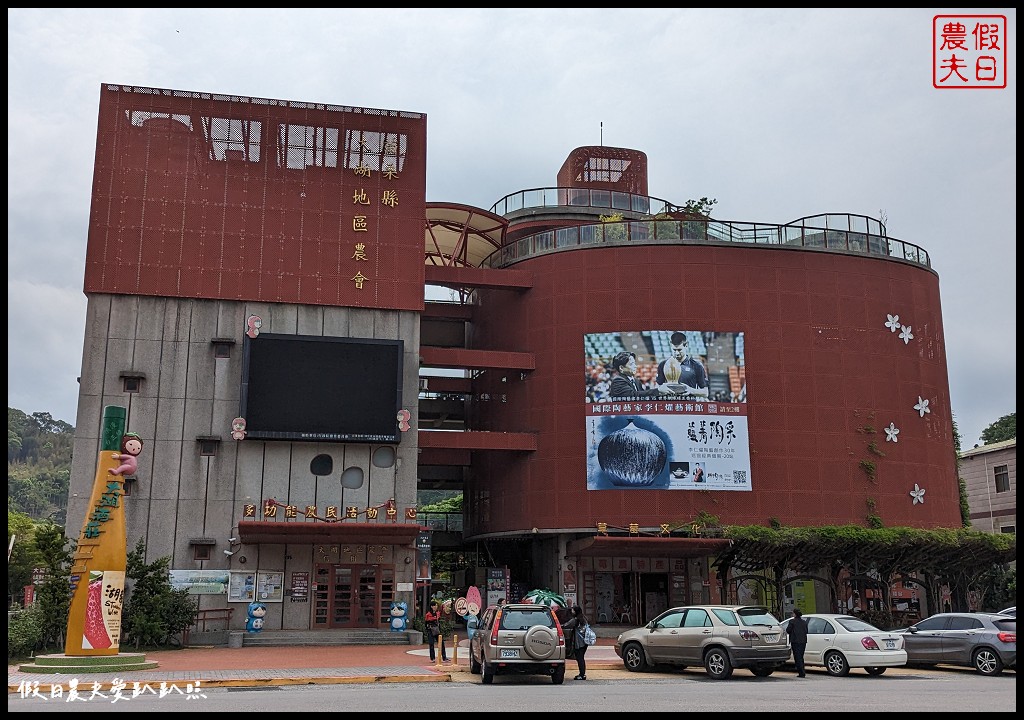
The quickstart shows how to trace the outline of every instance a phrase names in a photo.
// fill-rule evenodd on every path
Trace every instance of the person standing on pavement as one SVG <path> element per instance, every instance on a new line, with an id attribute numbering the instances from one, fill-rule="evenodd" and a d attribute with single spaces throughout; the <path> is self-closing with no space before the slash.
<path id="1" fill-rule="evenodd" d="M 586 680 L 586 666 L 585 657 L 587 646 L 583 634 L 588 622 L 579 605 L 572 608 L 572 617 L 562 626 L 566 636 L 567 657 L 569 652 L 569 637 L 572 636 L 572 653 L 578 665 L 578 673 L 574 680 Z"/>
<path id="2" fill-rule="evenodd" d="M 442 661 L 447 662 L 446 650 L 445 646 L 444 637 L 441 633 L 440 625 L 441 615 L 441 608 L 438 600 L 435 599 L 430 602 L 430 610 L 426 613 L 424 618 L 427 638 L 429 646 L 429 655 L 431 662 L 436 662 L 435 642 L 439 642 Z"/>
<path id="3" fill-rule="evenodd" d="M 792 617 L 787 626 L 787 632 L 789 636 L 795 665 L 799 678 L 805 678 L 805 671 L 804 656 L 807 643 L 808 627 L 807 623 L 802 617 L 802 613 L 800 609 L 794 608 Z"/>

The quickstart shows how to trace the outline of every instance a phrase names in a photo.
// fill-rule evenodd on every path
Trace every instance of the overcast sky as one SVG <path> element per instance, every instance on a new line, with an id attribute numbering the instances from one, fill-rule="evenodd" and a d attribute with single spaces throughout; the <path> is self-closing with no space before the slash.
<path id="1" fill-rule="evenodd" d="M 457 202 L 489 209 L 504 194 L 556 184 L 557 171 L 573 147 L 603 144 L 640 150 L 648 154 L 650 195 L 680 204 L 691 198 L 716 197 L 715 219 L 779 224 L 822 212 L 846 212 L 886 218 L 890 236 L 925 248 L 939 276 L 952 407 L 966 449 L 979 442 L 981 430 L 1016 408 L 1016 15 L 1013 9 L 875 10 L 407 10 L 220 10 L 8 9 L 8 104 L 9 406 L 75 423 L 86 305 L 83 280 L 100 85 L 110 83 L 420 112 L 428 115 L 427 200 Z M 941 90 L 932 87 L 933 15 L 1007 15 L 1007 89 Z"/>

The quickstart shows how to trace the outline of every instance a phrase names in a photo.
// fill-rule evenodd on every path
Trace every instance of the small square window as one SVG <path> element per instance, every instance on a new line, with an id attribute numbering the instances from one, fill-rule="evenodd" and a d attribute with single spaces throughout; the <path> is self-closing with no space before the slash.
<path id="1" fill-rule="evenodd" d="M 201 456 L 215 456 L 217 453 L 218 440 L 208 439 L 199 439 L 199 452 Z"/>
<path id="2" fill-rule="evenodd" d="M 209 560 L 211 556 L 211 545 L 193 545 L 193 559 L 198 561 L 203 560 Z"/>
<path id="3" fill-rule="evenodd" d="M 231 356 L 231 347 L 235 344 L 235 340 L 231 338 L 214 338 L 210 341 L 213 346 L 214 357 L 218 359 L 229 359 Z"/>
<path id="4" fill-rule="evenodd" d="M 1015 534 L 1015 525 L 1008 525 L 1000 527 L 1000 532 L 1006 534 Z"/>
<path id="5" fill-rule="evenodd" d="M 138 377 L 122 377 L 123 385 L 123 392 L 128 393 L 136 393 L 140 392 L 141 388 L 142 379 Z"/>

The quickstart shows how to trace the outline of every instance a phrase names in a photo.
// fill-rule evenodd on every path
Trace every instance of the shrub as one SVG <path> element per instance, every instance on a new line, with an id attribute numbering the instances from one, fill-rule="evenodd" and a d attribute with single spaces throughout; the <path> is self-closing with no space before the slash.
<path id="1" fill-rule="evenodd" d="M 41 606 L 34 604 L 27 608 L 16 612 L 9 620 L 8 633 L 8 658 L 10 663 L 12 659 L 21 659 L 29 657 L 33 651 L 41 646 L 44 633 L 45 618 Z"/>
<path id="2" fill-rule="evenodd" d="M 168 578 L 169 556 L 162 557 L 151 563 L 145 563 L 145 543 L 141 538 L 127 558 L 127 577 L 135 581 L 125 602 L 122 617 L 123 645 L 132 645 L 136 648 L 175 644 L 178 635 L 195 623 L 198 613 L 197 602 L 183 589 L 172 589 Z"/>

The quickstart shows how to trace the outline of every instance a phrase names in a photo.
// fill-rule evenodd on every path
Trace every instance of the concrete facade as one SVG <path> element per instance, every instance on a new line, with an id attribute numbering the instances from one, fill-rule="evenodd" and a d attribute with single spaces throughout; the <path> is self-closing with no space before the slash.
<path id="1" fill-rule="evenodd" d="M 1015 533 L 1016 519 L 1016 443 L 1015 439 L 977 447 L 960 454 L 960 476 L 966 485 L 972 527 L 985 532 L 1000 533 Z"/>

